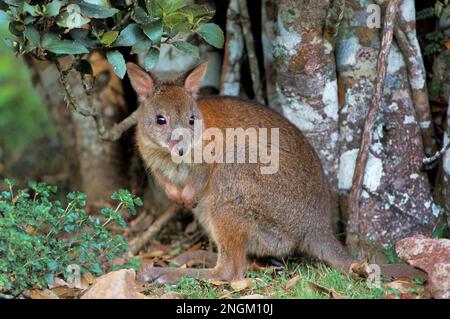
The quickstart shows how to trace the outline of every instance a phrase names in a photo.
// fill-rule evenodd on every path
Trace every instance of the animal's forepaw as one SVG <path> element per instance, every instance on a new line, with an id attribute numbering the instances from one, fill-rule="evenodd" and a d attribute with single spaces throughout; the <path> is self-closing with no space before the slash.
<path id="1" fill-rule="evenodd" d="M 192 185 L 186 185 L 181 194 L 181 197 L 183 201 L 185 207 L 186 207 L 191 209 L 196 207 L 198 202 L 197 195 L 197 193 Z"/>
<path id="2" fill-rule="evenodd" d="M 183 204 L 186 208 L 193 209 L 196 207 L 197 207 L 197 200 L 194 200 L 190 201 L 184 201 Z"/>

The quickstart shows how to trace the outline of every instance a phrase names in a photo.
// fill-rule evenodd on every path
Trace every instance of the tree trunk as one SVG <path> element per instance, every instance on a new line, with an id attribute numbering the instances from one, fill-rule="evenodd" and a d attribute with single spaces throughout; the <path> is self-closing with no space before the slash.
<path id="1" fill-rule="evenodd" d="M 379 247 L 387 248 L 397 240 L 417 233 L 428 234 L 432 232 L 440 209 L 433 201 L 427 176 L 422 170 L 422 161 L 424 154 L 421 129 L 418 122 L 424 119 L 415 111 L 405 60 L 396 43 L 394 42 L 387 60 L 388 65 L 383 100 L 373 134 L 373 140 L 365 173 L 363 188 L 360 200 L 360 214 L 348 216 L 348 233 L 347 242 L 355 255 L 377 255 Z M 373 92 L 373 84 L 376 74 L 377 55 L 380 47 L 379 29 L 368 27 L 367 3 L 362 4 L 358 1 L 348 1 L 348 13 L 342 21 L 341 31 L 337 40 L 337 65 L 343 100 L 340 109 L 340 151 L 339 188 L 344 208 L 351 187 L 356 158 L 359 149 L 363 124 Z M 400 9 L 403 18 L 413 24 L 414 0 L 405 0 Z M 408 33 L 415 30 L 410 28 Z"/>
<path id="2" fill-rule="evenodd" d="M 338 104 L 337 85 L 334 53 L 332 44 L 322 35 L 327 16 L 329 2 L 325 0 L 314 1 L 310 0 L 282 0 L 280 1 L 265 1 L 266 16 L 270 18 L 275 10 L 276 16 L 275 38 L 272 49 L 266 42 L 265 48 L 266 65 L 270 65 L 270 54 L 273 54 L 276 77 L 276 104 L 280 105 L 283 115 L 300 129 L 315 149 L 319 156 L 333 192 L 334 206 L 337 210 L 338 141 L 339 137 L 338 124 Z M 266 21 L 266 36 L 271 37 L 267 32 L 273 22 Z M 268 84 L 269 100 L 271 100 L 272 90 Z M 267 81 L 274 81 L 268 77 Z M 269 75 L 273 71 L 269 69 Z M 272 6 L 276 7 L 272 11 Z"/>
<path id="3" fill-rule="evenodd" d="M 415 32 L 414 0 L 405 0 L 401 7 L 397 23 L 401 23 L 400 33 L 396 31 L 396 36 L 404 35 L 400 48 L 395 41 L 388 57 L 388 66 L 382 103 L 375 127 L 360 200 L 361 214 L 354 216 L 345 216 L 348 193 L 352 185 L 356 159 L 360 147 L 362 130 L 373 91 L 378 53 L 380 46 L 380 30 L 368 27 L 367 5 L 373 2 L 348 1 L 342 16 L 343 1 L 334 1 L 329 8 L 329 1 L 285 0 L 279 1 L 263 0 L 263 41 L 268 102 L 280 106 L 284 116 L 301 129 L 318 154 L 335 196 L 336 208 L 338 191 L 340 196 L 339 204 L 350 233 L 347 241 L 355 255 L 377 255 L 376 247 L 387 248 L 399 239 L 416 233 L 431 234 L 441 210 L 433 201 L 427 175 L 422 169 L 422 160 L 425 155 L 424 140 L 429 154 L 435 148 L 434 133 L 431 125 L 431 112 L 428 104 L 423 63 Z M 339 30 L 337 38 L 332 37 Z M 336 59 L 334 48 L 336 42 Z"/>
<path id="4" fill-rule="evenodd" d="M 112 193 L 119 188 L 127 187 L 126 160 L 127 153 L 119 142 L 107 142 L 100 139 L 93 119 L 89 117 L 84 117 L 68 107 L 65 87 L 59 82 L 60 74 L 54 63 L 37 61 L 29 59 L 31 68 L 36 75 L 34 83 L 38 88 L 47 103 L 50 114 L 55 124 L 64 155 L 68 162 L 71 170 L 70 174 L 74 176 L 74 189 L 81 185 L 80 189 L 88 195 L 88 202 L 92 205 L 101 205 L 108 201 Z M 115 75 L 107 61 L 99 53 L 93 53 L 90 57 L 94 72 L 94 76 L 103 78 L 102 87 L 97 87 L 89 97 L 86 91 L 79 73 L 74 70 L 69 72 L 67 77 L 70 93 L 80 107 L 88 109 L 96 108 L 104 119 L 107 126 L 111 126 L 126 115 L 127 109 L 124 99 L 121 81 Z M 69 57 L 59 58 L 59 63 L 64 70 L 70 68 L 75 58 Z"/>
<path id="5" fill-rule="evenodd" d="M 450 148 L 445 153 L 442 160 L 442 171 L 440 175 L 440 181 L 438 189 L 439 190 L 440 200 L 446 212 L 447 224 L 450 228 Z M 446 125 L 447 133 L 450 129 L 450 95 L 448 98 L 448 104 Z M 448 134 L 444 134 L 444 145 L 448 145 L 450 143 L 450 139 Z"/>

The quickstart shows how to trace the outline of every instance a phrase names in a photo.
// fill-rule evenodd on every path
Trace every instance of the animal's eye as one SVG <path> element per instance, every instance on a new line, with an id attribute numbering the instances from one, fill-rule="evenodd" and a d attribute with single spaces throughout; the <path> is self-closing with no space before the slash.
<path id="1" fill-rule="evenodd" d="M 190 125 L 194 125 L 195 117 L 192 115 L 189 119 L 189 123 Z"/>
<path id="2" fill-rule="evenodd" d="M 167 123 L 166 119 L 165 117 L 161 115 L 157 115 L 156 117 L 156 121 L 158 125 L 163 125 Z"/>

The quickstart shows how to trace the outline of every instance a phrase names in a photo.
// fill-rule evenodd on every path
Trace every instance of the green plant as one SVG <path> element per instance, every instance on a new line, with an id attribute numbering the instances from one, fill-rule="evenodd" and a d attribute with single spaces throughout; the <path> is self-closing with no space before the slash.
<path id="1" fill-rule="evenodd" d="M 439 18 L 445 19 L 450 17 L 450 7 L 447 7 L 449 3 L 449 0 L 435 0 L 434 6 L 426 8 L 422 10 L 417 12 L 417 20 L 424 20 L 434 18 L 441 19 Z M 430 56 L 438 54 L 445 48 L 446 37 L 441 30 L 438 30 L 425 34 L 425 40 L 426 44 L 424 47 L 423 52 L 424 56 Z"/>
<path id="2" fill-rule="evenodd" d="M 16 293 L 30 287 L 38 287 L 42 288 L 53 283 L 55 276 L 62 276 L 67 278 L 67 266 L 74 264 L 80 266 L 81 272 L 89 272 L 98 275 L 111 268 L 111 261 L 128 250 L 128 245 L 121 235 L 114 234 L 106 228 L 117 222 L 122 228 L 126 226 L 122 214 L 123 210 L 128 209 L 133 215 L 135 211 L 135 205 L 142 205 L 142 201 L 125 190 L 120 190 L 112 195 L 112 199 L 117 200 L 119 204 L 114 208 L 103 208 L 100 212 L 99 217 L 86 213 L 86 195 L 78 192 L 69 193 L 65 204 L 53 198 L 57 195 L 57 188 L 43 183 L 29 182 L 30 190 L 21 190 L 15 191 L 13 181 L 7 179 L 5 182 L 9 189 L 0 193 L 0 291 L 6 290 Z"/>
<path id="3" fill-rule="evenodd" d="M 78 1 L 64 0 L 39 1 L 29 0 L 5 0 L 10 32 L 14 37 L 6 40 L 6 44 L 10 47 L 19 55 L 30 53 L 41 59 L 51 59 L 63 55 L 82 55 L 96 49 L 103 49 L 115 72 L 122 78 L 125 74 L 125 60 L 119 48 L 129 48 L 132 54 L 140 53 L 144 55 L 144 65 L 148 71 L 153 67 L 158 60 L 161 43 L 172 45 L 177 49 L 193 55 L 199 58 L 199 51 L 197 47 L 185 41 L 187 35 L 195 33 L 212 45 L 219 48 L 223 47 L 224 37 L 222 30 L 215 24 L 209 22 L 215 13 L 205 5 L 186 4 L 185 0 L 147 0 L 143 1 L 99 0 L 82 0 Z M 83 68 L 84 72 L 90 72 L 89 68 Z"/>

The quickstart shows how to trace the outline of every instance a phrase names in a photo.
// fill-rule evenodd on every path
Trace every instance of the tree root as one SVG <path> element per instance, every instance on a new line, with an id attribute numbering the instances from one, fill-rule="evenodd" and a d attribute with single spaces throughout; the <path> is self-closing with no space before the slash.
<path id="1" fill-rule="evenodd" d="M 179 207 L 177 205 L 173 204 L 155 220 L 151 226 L 144 232 L 134 239 L 132 241 L 130 244 L 130 251 L 132 255 L 136 255 L 140 250 L 154 238 L 167 223 L 175 217 Z"/>

